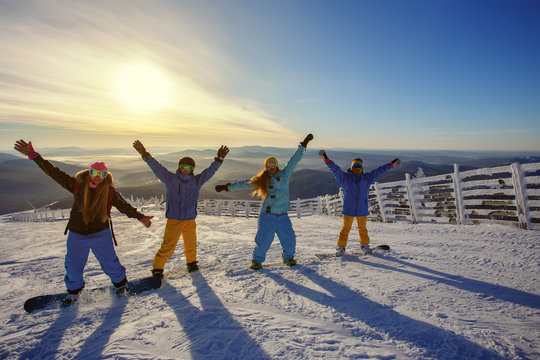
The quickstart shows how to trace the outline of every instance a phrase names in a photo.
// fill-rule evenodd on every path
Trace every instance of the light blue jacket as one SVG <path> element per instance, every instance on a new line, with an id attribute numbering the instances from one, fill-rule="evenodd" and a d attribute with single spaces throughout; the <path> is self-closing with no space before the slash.
<path id="1" fill-rule="evenodd" d="M 188 220 L 195 219 L 197 215 L 197 204 L 201 187 L 205 183 L 212 177 L 219 168 L 221 163 L 215 161 L 206 169 L 197 175 L 184 175 L 178 169 L 176 173 L 170 172 L 155 159 L 151 157 L 144 160 L 155 174 L 166 186 L 166 193 L 167 203 L 165 216 L 170 219 L 183 220 Z"/>
<path id="2" fill-rule="evenodd" d="M 376 181 L 379 176 L 390 169 L 390 164 L 386 164 L 368 173 L 355 174 L 342 171 L 339 166 L 335 164 L 332 160 L 328 160 L 327 165 L 332 172 L 336 180 L 342 189 L 343 199 L 342 214 L 350 216 L 367 216 L 369 213 L 368 199 L 370 186 Z"/>
<path id="3" fill-rule="evenodd" d="M 290 178 L 296 166 L 303 156 L 305 149 L 304 147 L 300 145 L 285 167 L 274 175 L 270 175 L 271 182 L 267 190 L 268 196 L 263 202 L 261 212 L 274 214 L 287 212 L 290 208 L 289 187 Z M 250 183 L 251 179 L 240 181 L 228 185 L 229 191 L 248 189 L 253 189 L 253 187 Z"/>

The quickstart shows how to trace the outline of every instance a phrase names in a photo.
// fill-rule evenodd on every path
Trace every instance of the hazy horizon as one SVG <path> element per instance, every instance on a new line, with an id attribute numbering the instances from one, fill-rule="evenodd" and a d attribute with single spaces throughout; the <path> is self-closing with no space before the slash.
<path id="1" fill-rule="evenodd" d="M 540 1 L 474 0 L 438 1 L 414 0 L 362 1 L 296 0 L 258 1 L 243 0 L 213 1 L 138 0 L 80 1 L 42 0 L 38 1 L 0 1 L 0 93 L 0 148 L 9 149 L 16 139 L 32 140 L 39 149 L 51 146 L 128 146 L 137 138 L 150 148 L 164 146 L 198 147 L 202 144 L 237 146 L 253 143 L 267 146 L 294 147 L 310 132 L 316 136 L 311 146 L 326 148 L 420 150 L 466 150 L 540 151 L 540 37 Z"/>

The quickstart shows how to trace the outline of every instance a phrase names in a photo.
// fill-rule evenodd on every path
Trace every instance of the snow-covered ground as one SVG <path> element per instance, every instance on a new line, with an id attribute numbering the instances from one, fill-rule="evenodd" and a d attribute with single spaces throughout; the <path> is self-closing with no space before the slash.
<path id="1" fill-rule="evenodd" d="M 200 273 L 186 274 L 182 244 L 165 269 L 171 273 L 163 288 L 122 301 L 107 293 L 66 309 L 52 307 L 30 314 L 23 312 L 22 304 L 26 298 L 42 294 L 63 291 L 63 259 L 65 251 L 64 221 L 44 223 L 0 223 L 0 296 L 2 307 L 0 318 L 0 359 L 7 359 L 292 359 L 540 359 L 540 304 L 539 257 L 540 232 L 523 230 L 497 225 L 466 226 L 426 224 L 395 224 L 367 223 L 373 244 L 387 243 L 393 248 L 390 253 L 368 256 L 349 256 L 322 261 L 312 260 L 314 253 L 333 252 L 341 221 L 339 217 L 315 216 L 292 220 L 297 236 L 298 267 L 276 266 L 257 272 L 248 269 L 258 219 L 201 216 L 197 218 Z M 161 242 L 165 221 L 162 213 L 154 212 L 153 227 L 146 229 L 136 221 L 119 215 L 113 218 L 118 242 L 117 252 L 131 279 L 149 275 L 153 257 Z M 110 283 L 91 254 L 85 273 L 88 288 Z M 267 263 L 278 262 L 282 256 L 277 237 L 268 254 Z M 349 251 L 359 251 L 357 233 L 354 227 L 349 240 Z"/>

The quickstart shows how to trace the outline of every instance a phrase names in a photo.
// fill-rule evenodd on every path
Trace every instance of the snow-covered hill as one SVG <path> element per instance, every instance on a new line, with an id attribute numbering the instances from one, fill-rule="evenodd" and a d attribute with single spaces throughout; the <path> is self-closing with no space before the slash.
<path id="1" fill-rule="evenodd" d="M 200 216 L 198 221 L 200 273 L 186 274 L 181 244 L 165 269 L 171 274 L 163 288 L 122 301 L 108 294 L 66 309 L 50 308 L 31 314 L 25 314 L 21 306 L 26 298 L 40 294 L 63 291 L 63 259 L 65 251 L 64 221 L 45 223 L 0 223 L 0 296 L 2 307 L 0 318 L 0 359 L 297 359 L 536 359 L 540 358 L 540 305 L 539 256 L 540 232 L 522 230 L 496 225 L 469 226 L 367 223 L 373 244 L 387 243 L 394 249 L 385 255 L 351 256 L 324 261 L 311 260 L 315 253 L 333 251 L 342 220 L 338 217 L 316 216 L 292 220 L 297 236 L 297 257 L 300 264 L 293 268 L 278 266 L 255 272 L 248 269 L 258 219 Z M 163 214 L 156 212 L 152 228 L 146 229 L 138 222 L 122 216 L 114 216 L 119 256 L 131 279 L 149 275 L 153 257 L 160 244 L 165 222 Z M 85 273 L 88 288 L 110 283 L 91 254 Z M 277 262 L 282 258 L 277 238 L 268 254 L 267 263 Z M 359 251 L 357 234 L 353 227 L 348 251 Z"/>

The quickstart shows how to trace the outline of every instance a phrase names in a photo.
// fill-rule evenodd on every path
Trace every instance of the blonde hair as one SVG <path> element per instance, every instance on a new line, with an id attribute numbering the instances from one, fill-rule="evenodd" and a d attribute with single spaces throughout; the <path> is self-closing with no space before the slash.
<path id="1" fill-rule="evenodd" d="M 267 190 L 270 184 L 270 175 L 266 169 L 262 169 L 257 175 L 252 178 L 249 182 L 255 189 L 251 192 L 252 197 L 258 197 L 263 200 L 267 198 L 268 194 Z"/>
<path id="2" fill-rule="evenodd" d="M 75 178 L 81 189 L 83 198 L 82 207 L 80 210 L 85 224 L 98 220 L 105 223 L 109 218 L 108 211 L 108 201 L 110 189 L 114 183 L 114 179 L 111 173 L 107 172 L 107 175 L 102 182 L 94 191 L 90 191 L 89 183 L 90 181 L 89 170 L 83 170 L 76 174 Z"/>

